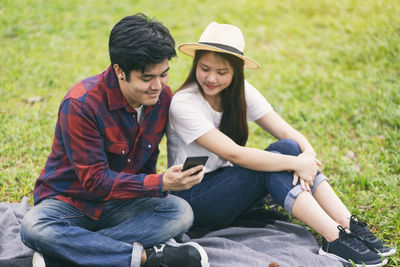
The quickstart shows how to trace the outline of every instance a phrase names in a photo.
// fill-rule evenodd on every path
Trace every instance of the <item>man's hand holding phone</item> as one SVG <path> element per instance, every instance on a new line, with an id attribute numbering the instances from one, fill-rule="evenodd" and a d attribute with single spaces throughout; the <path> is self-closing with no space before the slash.
<path id="1" fill-rule="evenodd" d="M 165 173 L 163 179 L 163 191 L 179 191 L 188 189 L 197 184 L 200 183 L 203 178 L 205 171 L 204 165 L 209 157 L 188 157 L 183 165 L 176 165 L 169 168 Z"/>

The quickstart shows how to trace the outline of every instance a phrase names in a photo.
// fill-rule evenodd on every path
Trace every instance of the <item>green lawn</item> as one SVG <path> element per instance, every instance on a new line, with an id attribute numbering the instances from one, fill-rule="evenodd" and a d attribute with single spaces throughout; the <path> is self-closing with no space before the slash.
<path id="1" fill-rule="evenodd" d="M 400 221 L 400 96 L 399 92 L 400 70 L 400 5 L 398 0 L 337 0 L 333 1 L 291 0 L 275 1 L 271 0 L 189 1 L 178 0 L 170 1 L 128 0 L 116 1 L 0 0 L 0 202 L 19 202 L 24 195 L 31 197 L 34 183 L 44 165 L 50 150 L 59 102 L 71 86 L 83 78 L 97 74 L 108 66 L 108 35 L 113 25 L 124 16 L 142 12 L 163 22 L 171 31 L 177 43 L 196 41 L 204 28 L 211 21 L 235 24 L 241 28 L 246 38 L 246 54 L 261 63 L 261 70 L 246 71 L 247 79 L 265 95 L 278 113 L 308 137 L 324 164 L 323 169 L 340 197 L 353 213 L 368 221 L 377 235 L 399 249 Z M 180 54 L 170 62 L 170 84 L 174 90 L 183 82 L 191 62 L 190 58 Z M 251 124 L 251 137 L 247 144 L 264 149 L 274 139 Z M 164 139 L 159 164 L 160 171 L 166 170 L 166 152 Z M 389 265 L 395 266 L 400 263 L 399 253 L 389 259 Z"/>

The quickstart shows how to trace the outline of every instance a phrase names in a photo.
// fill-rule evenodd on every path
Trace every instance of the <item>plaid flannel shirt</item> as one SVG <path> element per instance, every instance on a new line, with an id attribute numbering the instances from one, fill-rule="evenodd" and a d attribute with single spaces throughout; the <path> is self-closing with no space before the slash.
<path id="1" fill-rule="evenodd" d="M 156 165 L 159 152 L 158 145 L 164 134 L 172 92 L 167 85 L 161 93 L 158 101 L 155 105 L 144 107 L 139 125 L 136 118 L 137 114 L 136 110 L 128 105 L 121 92 L 115 73 L 111 66 L 101 74 L 86 79 L 75 85 L 66 95 L 60 105 L 52 149 L 44 168 L 36 182 L 34 190 L 34 199 L 35 205 L 45 198 L 55 198 L 69 203 L 93 219 L 98 219 L 104 207 L 105 202 L 109 200 L 122 200 L 146 197 L 163 197 L 167 194 L 162 192 L 162 174 L 156 174 Z"/>

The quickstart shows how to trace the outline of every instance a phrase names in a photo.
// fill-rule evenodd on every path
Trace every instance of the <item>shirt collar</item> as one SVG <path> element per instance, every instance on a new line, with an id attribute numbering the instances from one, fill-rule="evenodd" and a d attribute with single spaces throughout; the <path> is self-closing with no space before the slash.
<path id="1" fill-rule="evenodd" d="M 106 88 L 107 99 L 108 101 L 109 109 L 112 110 L 120 109 L 126 107 L 126 101 L 122 93 L 118 82 L 117 77 L 111 65 L 110 65 L 104 73 L 103 71 L 103 77 Z"/>

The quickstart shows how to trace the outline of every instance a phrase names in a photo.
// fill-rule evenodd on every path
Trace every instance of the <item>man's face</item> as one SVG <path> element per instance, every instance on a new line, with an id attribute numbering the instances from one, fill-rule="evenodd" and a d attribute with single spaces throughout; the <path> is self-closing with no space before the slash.
<path id="1" fill-rule="evenodd" d="M 169 76 L 168 73 L 169 70 L 168 59 L 166 59 L 160 63 L 149 66 L 143 73 L 139 70 L 135 71 L 131 71 L 130 76 L 130 80 L 128 83 L 125 78 L 124 80 L 119 80 L 121 90 L 129 105 L 137 109 L 140 105 L 149 106 L 156 104 L 159 98 L 159 96 L 164 87 L 167 85 Z"/>

